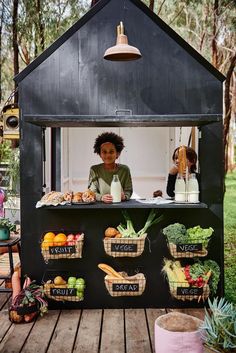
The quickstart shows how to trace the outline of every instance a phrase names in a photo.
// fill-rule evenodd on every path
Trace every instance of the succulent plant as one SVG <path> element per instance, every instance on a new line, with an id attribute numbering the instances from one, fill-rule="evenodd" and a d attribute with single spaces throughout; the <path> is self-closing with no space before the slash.
<path id="1" fill-rule="evenodd" d="M 236 346 L 236 309 L 233 303 L 228 302 L 225 298 L 214 298 L 212 302 L 209 298 L 208 301 L 210 314 L 205 307 L 205 318 L 202 326 L 201 327 L 204 331 L 203 339 L 206 345 L 211 348 L 218 350 L 220 352 L 235 352 Z"/>

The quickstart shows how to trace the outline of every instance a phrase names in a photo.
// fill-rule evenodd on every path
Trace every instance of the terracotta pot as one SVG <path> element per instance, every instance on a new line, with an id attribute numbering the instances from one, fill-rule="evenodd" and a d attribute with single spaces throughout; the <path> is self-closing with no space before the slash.
<path id="1" fill-rule="evenodd" d="M 203 344 L 199 328 L 202 323 L 202 321 L 195 317 L 177 312 L 171 312 L 156 319 L 155 324 L 155 353 L 181 353 L 185 352 L 192 353 L 203 353 Z"/>

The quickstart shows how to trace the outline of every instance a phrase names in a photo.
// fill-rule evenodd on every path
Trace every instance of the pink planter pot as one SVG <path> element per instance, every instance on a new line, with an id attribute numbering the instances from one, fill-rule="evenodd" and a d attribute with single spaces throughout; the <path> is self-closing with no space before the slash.
<path id="1" fill-rule="evenodd" d="M 201 336 L 201 332 L 198 330 L 200 325 L 201 325 L 202 321 L 192 316 L 176 312 L 172 312 L 168 314 L 163 315 L 156 319 L 155 324 L 155 352 L 158 353 L 203 353 L 203 344 Z"/>

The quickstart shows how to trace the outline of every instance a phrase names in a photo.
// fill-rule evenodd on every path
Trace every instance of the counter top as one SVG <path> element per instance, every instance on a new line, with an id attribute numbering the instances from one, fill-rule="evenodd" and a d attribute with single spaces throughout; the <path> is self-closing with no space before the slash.
<path id="1" fill-rule="evenodd" d="M 55 209 L 53 210 L 60 209 L 66 210 L 77 209 L 129 209 L 136 208 L 147 209 L 156 208 L 158 209 L 163 208 L 161 209 L 188 208 L 208 208 L 208 206 L 204 203 L 178 203 L 174 202 L 165 204 L 165 203 L 156 204 L 150 203 L 151 204 L 145 203 L 141 203 L 136 200 L 132 199 L 131 200 L 118 203 L 110 204 L 106 204 L 102 202 L 96 202 L 92 204 L 85 204 L 87 203 L 79 204 L 72 204 L 53 206 L 44 206 L 38 209 Z"/>

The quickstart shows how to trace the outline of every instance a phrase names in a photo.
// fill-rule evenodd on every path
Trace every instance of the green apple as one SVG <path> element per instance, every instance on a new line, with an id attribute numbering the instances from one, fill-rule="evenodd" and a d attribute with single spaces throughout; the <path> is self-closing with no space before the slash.
<path id="1" fill-rule="evenodd" d="M 72 285 L 74 287 L 76 283 L 76 277 L 69 277 L 67 283 L 69 284 L 67 285 Z"/>
<path id="2" fill-rule="evenodd" d="M 85 285 L 85 280 L 83 278 L 79 278 L 77 279 L 76 280 L 76 284 L 81 284 Z"/>

